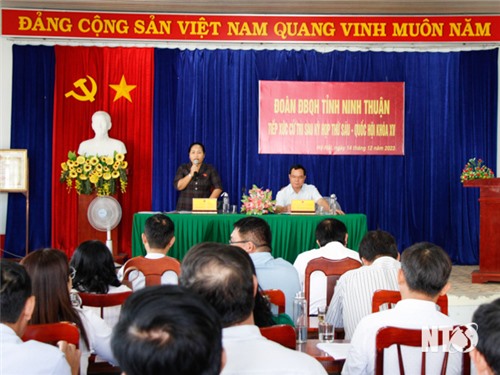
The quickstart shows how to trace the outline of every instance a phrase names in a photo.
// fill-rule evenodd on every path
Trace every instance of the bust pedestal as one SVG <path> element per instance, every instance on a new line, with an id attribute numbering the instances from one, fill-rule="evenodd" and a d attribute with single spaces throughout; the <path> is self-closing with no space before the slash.
<path id="1" fill-rule="evenodd" d="M 98 196 L 95 194 L 87 195 L 82 194 L 78 195 L 78 244 L 84 241 L 91 240 L 99 240 L 106 243 L 107 237 L 107 231 L 100 231 L 94 228 L 90 223 L 87 216 L 88 208 L 92 200 Z M 118 239 L 120 236 L 120 224 L 116 228 L 111 231 L 111 235 L 113 244 L 113 255 L 115 258 L 118 254 L 118 248 L 119 244 Z"/>

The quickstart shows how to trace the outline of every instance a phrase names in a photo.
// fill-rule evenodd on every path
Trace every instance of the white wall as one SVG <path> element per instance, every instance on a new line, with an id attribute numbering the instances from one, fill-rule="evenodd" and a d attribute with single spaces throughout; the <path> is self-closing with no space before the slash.
<path id="1" fill-rule="evenodd" d="M 8 41 L 4 38 L 0 38 L 0 149 L 10 149 L 11 109 L 12 75 L 12 43 Z M 7 201 L 8 193 L 0 193 L 0 234 L 5 234 L 7 207 Z M 1 27 L 1 20 L 0 22 L 0 29 Z"/>

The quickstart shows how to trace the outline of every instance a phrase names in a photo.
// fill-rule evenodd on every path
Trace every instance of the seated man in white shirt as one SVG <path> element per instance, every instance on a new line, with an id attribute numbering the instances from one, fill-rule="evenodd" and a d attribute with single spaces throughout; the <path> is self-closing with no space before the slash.
<path id="1" fill-rule="evenodd" d="M 31 280 L 24 267 L 16 262 L 0 259 L 0 356 L 0 374 L 79 374 L 80 352 L 75 346 L 64 341 L 58 341 L 59 349 L 53 346 L 33 340 L 25 342 L 21 340 L 35 307 L 35 298 L 32 294 Z"/>
<path id="2" fill-rule="evenodd" d="M 496 374 L 500 374 L 500 299 L 497 299 L 490 303 L 483 304 L 473 313 L 472 322 L 477 324 L 478 343 L 474 349 L 470 352 L 470 356 L 474 364 L 478 374 L 491 375 Z"/>
<path id="3" fill-rule="evenodd" d="M 175 241 L 174 230 L 174 223 L 170 218 L 163 214 L 156 214 L 146 219 L 144 230 L 142 234 L 142 240 L 146 249 L 145 259 L 157 259 L 166 257 L 169 250 L 173 245 Z M 118 278 L 125 283 L 130 282 L 134 291 L 145 287 L 145 277 L 141 272 L 134 271 L 129 274 L 128 280 L 123 280 L 125 265 L 118 270 Z M 172 271 L 166 271 L 161 278 L 161 284 L 178 284 L 178 278 L 176 273 Z"/>
<path id="4" fill-rule="evenodd" d="M 322 221 L 317 225 L 315 233 L 316 243 L 321 247 L 318 249 L 313 249 L 299 254 L 294 262 L 294 266 L 297 270 L 302 287 L 304 286 L 305 280 L 305 273 L 308 262 L 314 259 L 321 257 L 333 260 L 337 260 L 345 258 L 351 258 L 361 262 L 358 252 L 347 248 L 348 235 L 346 226 L 341 220 L 330 218 Z M 310 300 L 309 313 L 313 315 L 317 314 L 318 307 L 322 307 L 327 305 L 329 301 L 326 301 L 327 288 L 326 285 L 326 276 L 321 272 L 312 272 L 310 282 Z"/>
<path id="5" fill-rule="evenodd" d="M 305 184 L 306 176 L 306 169 L 301 165 L 297 164 L 290 168 L 289 175 L 290 184 L 285 187 L 278 192 L 276 198 L 276 207 L 275 212 L 278 213 L 291 211 L 291 201 L 296 199 L 301 200 L 314 200 L 316 204 L 322 207 L 325 212 L 329 212 L 330 208 L 328 203 L 321 195 L 314 185 Z"/>
<path id="6" fill-rule="evenodd" d="M 364 266 L 347 272 L 341 276 L 337 282 L 332 300 L 327 311 L 326 320 L 336 327 L 343 327 L 345 332 L 345 339 L 350 340 L 359 321 L 365 316 L 371 314 L 373 293 L 377 290 L 399 290 L 397 275 L 400 268 L 399 255 L 395 239 L 390 233 L 379 230 L 368 232 L 363 238 L 359 247 L 359 254 Z"/>
<path id="7" fill-rule="evenodd" d="M 225 375 L 248 374 L 259 375 L 269 374 L 278 375 L 300 374 L 304 375 L 315 374 L 326 374 L 325 370 L 318 360 L 307 354 L 287 348 L 262 336 L 258 327 L 254 324 L 253 309 L 258 286 L 257 279 L 253 274 L 251 259 L 245 251 L 238 247 L 215 243 L 201 243 L 190 249 L 183 260 L 181 268 L 180 285 L 204 297 L 206 301 L 214 307 L 221 319 L 223 327 L 223 346 L 226 353 L 227 362 L 221 374 Z"/>
<path id="8" fill-rule="evenodd" d="M 445 295 L 451 286 L 448 282 L 452 267 L 450 259 L 443 249 L 436 245 L 424 242 L 412 245 L 403 252 L 401 258 L 401 268 L 398 274 L 398 281 L 402 298 L 393 309 L 383 311 L 366 316 L 361 320 L 356 328 L 342 373 L 347 374 L 373 374 L 375 362 L 375 342 L 377 331 L 381 328 L 387 326 L 415 329 L 434 329 L 454 326 L 455 322 L 450 318 L 439 311 L 436 302 L 440 295 Z M 422 347 L 403 348 L 403 362 L 407 373 L 419 373 L 436 374 L 440 372 L 443 361 L 444 349 L 427 353 L 425 371 L 420 372 Z M 398 356 L 395 346 L 385 350 L 384 374 L 399 374 Z M 461 374 L 462 360 L 462 353 L 458 351 L 450 350 L 447 367 L 447 374 Z"/>

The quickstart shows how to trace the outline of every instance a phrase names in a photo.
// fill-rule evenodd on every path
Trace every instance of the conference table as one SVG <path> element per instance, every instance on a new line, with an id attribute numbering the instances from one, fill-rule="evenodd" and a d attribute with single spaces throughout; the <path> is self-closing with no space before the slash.
<path id="1" fill-rule="evenodd" d="M 362 214 L 330 215 L 305 215 L 270 214 L 259 216 L 269 224 L 272 234 L 272 253 L 274 257 L 281 257 L 293 263 L 299 253 L 318 247 L 315 242 L 315 230 L 318 223 L 327 218 L 335 218 L 345 223 L 348 233 L 348 243 L 347 247 L 357 251 L 361 240 L 367 231 L 367 222 L 366 215 Z M 248 215 L 242 214 L 203 214 L 181 213 L 163 213 L 174 222 L 175 228 L 174 232 L 176 240 L 168 255 L 181 260 L 191 247 L 201 242 L 211 242 L 228 243 L 235 222 Z M 141 237 L 146 219 L 158 212 L 139 212 L 134 215 L 132 233 L 132 256 L 141 256 L 146 254 Z"/>
<path id="2" fill-rule="evenodd" d="M 329 354 L 323 351 L 317 347 L 317 344 L 321 342 L 317 339 L 309 339 L 304 343 L 297 343 L 296 350 L 306 353 L 311 356 L 318 360 L 329 374 L 334 373 L 340 373 L 342 369 L 345 362 L 345 358 L 341 358 L 335 359 Z M 348 343 L 348 341 L 344 340 L 334 340 L 335 343 Z"/>

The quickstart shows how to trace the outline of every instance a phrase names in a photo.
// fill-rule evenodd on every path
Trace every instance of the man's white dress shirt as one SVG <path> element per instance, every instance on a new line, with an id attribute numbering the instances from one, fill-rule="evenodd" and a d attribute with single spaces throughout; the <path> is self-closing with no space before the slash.
<path id="1" fill-rule="evenodd" d="M 383 311 L 366 316 L 359 323 L 352 338 L 350 348 L 341 374 L 365 374 L 370 375 L 374 373 L 375 361 L 375 340 L 377 331 L 381 328 L 387 326 L 416 329 L 436 327 L 450 327 L 456 324 L 453 320 L 439 311 L 437 305 L 431 301 L 412 299 L 405 299 L 397 303 L 393 309 Z M 420 374 L 422 348 L 418 347 L 413 348 L 403 347 L 402 351 L 405 373 L 412 374 Z M 385 350 L 384 365 L 384 374 L 392 375 L 399 373 L 399 368 L 396 348 L 395 346 Z M 442 364 L 443 352 L 439 351 L 434 353 L 428 352 L 426 356 L 426 374 L 439 374 Z M 447 374 L 461 374 L 462 352 L 450 352 L 448 360 Z"/>
<path id="2" fill-rule="evenodd" d="M 141 289 L 145 287 L 145 279 L 144 275 L 140 272 L 136 271 L 132 271 L 129 275 L 129 281 L 131 281 L 133 291 Z M 161 278 L 161 285 L 169 284 L 176 285 L 178 284 L 178 278 L 177 274 L 173 271 L 166 271 Z M 144 257 L 148 259 L 158 259 L 163 257 L 166 255 L 159 253 L 147 253 Z M 124 266 L 122 266 L 119 270 L 117 274 L 118 279 L 123 282 Z"/>
<path id="3" fill-rule="evenodd" d="M 0 324 L 0 374 L 5 375 L 18 375 L 22 374 L 39 375 L 60 375 L 71 374 L 71 370 L 63 352 L 54 346 L 33 340 L 23 342 L 13 329 L 4 324 Z"/>
<path id="4" fill-rule="evenodd" d="M 344 327 L 345 335 L 345 340 L 350 340 L 359 321 L 365 316 L 371 314 L 372 310 L 372 298 L 375 291 L 380 289 L 385 290 L 399 290 L 397 275 L 400 268 L 400 262 L 389 256 L 383 256 L 378 258 L 370 265 L 351 270 L 342 275 L 337 282 L 334 293 L 327 312 L 326 320 L 334 325 L 334 327 Z"/>
<path id="5" fill-rule="evenodd" d="M 225 350 L 227 361 L 221 375 L 266 375 L 323 375 L 327 374 L 322 365 L 313 357 L 307 354 L 287 348 L 262 336 L 258 327 L 254 325 L 238 325 L 223 329 L 223 346 Z"/>
<path id="6" fill-rule="evenodd" d="M 305 277 L 305 272 L 308 262 L 319 257 L 324 257 L 328 259 L 335 260 L 346 258 L 351 258 L 360 262 L 360 260 L 358 252 L 348 249 L 338 241 L 333 241 L 318 249 L 313 249 L 302 253 L 298 255 L 294 263 L 294 266 L 297 270 L 302 287 L 304 289 Z M 317 314 L 318 307 L 325 306 L 327 305 L 326 296 L 327 291 L 326 284 L 326 276 L 321 272 L 314 272 L 311 274 L 310 285 L 310 301 L 309 314 Z"/>
<path id="7" fill-rule="evenodd" d="M 297 194 L 291 185 L 291 183 L 278 192 L 276 198 L 276 205 L 283 207 L 290 205 L 292 200 L 313 200 L 316 202 L 323 197 L 322 196 L 314 185 L 304 184 L 301 189 Z"/>

